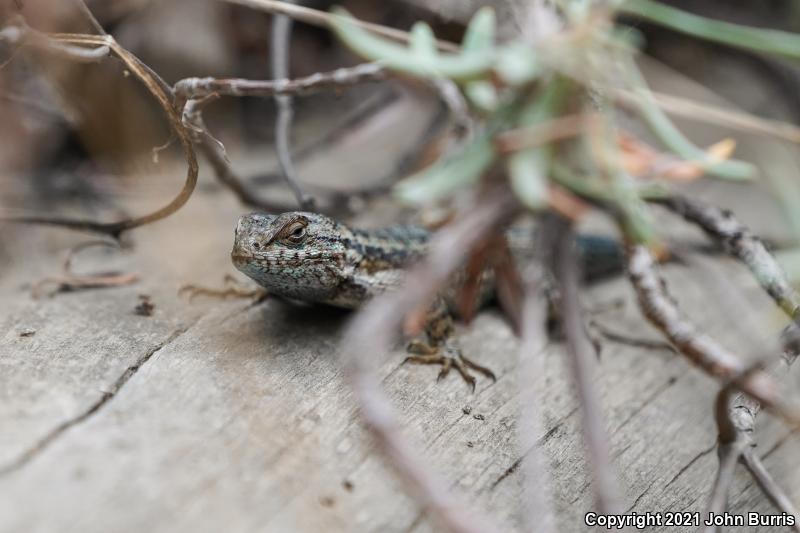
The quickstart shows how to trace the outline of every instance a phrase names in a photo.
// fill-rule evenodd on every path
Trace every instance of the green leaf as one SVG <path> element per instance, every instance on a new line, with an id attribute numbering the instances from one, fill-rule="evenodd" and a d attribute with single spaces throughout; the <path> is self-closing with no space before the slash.
<path id="1" fill-rule="evenodd" d="M 752 164 L 737 160 L 712 161 L 706 152 L 692 143 L 677 127 L 658 105 L 644 78 L 632 60 L 630 59 L 626 73 L 638 96 L 637 105 L 640 114 L 653 132 L 664 144 L 668 148 L 681 157 L 697 164 L 708 174 L 722 178 L 733 180 L 746 180 L 753 179 L 756 174 L 756 169 Z"/>
<path id="2" fill-rule="evenodd" d="M 642 199 L 632 180 L 624 176 L 617 177 L 610 183 L 588 176 L 580 177 L 561 162 L 556 162 L 551 165 L 550 175 L 557 183 L 581 197 L 614 206 L 614 210 L 618 215 L 625 234 L 635 242 L 642 243 L 654 248 L 659 247 L 659 241 L 651 211 Z"/>
<path id="3" fill-rule="evenodd" d="M 352 23 L 353 18 L 343 9 L 336 7 L 333 11 L 336 16 L 331 21 L 332 28 L 339 38 L 356 53 L 369 60 L 380 61 L 389 68 L 423 78 L 442 77 L 458 81 L 468 81 L 482 78 L 492 69 L 494 60 L 492 51 L 474 51 L 457 54 L 439 54 L 428 62 L 421 62 L 418 54 L 428 38 L 424 34 L 425 30 L 418 27 L 415 47 L 406 47 L 393 41 L 378 36 Z"/>
<path id="4" fill-rule="evenodd" d="M 419 61 L 425 64 L 433 65 L 437 56 L 436 41 L 434 34 L 430 26 L 423 22 L 417 22 L 412 27 L 410 34 L 410 49 L 413 55 L 417 57 Z"/>
<path id="5" fill-rule="evenodd" d="M 551 159 L 551 150 L 545 146 L 518 151 L 509 156 L 507 166 L 512 188 L 522 203 L 531 209 L 538 210 L 546 206 L 548 201 L 549 168 Z M 554 78 L 548 82 L 540 92 L 519 112 L 517 126 L 522 127 L 534 126 L 557 115 L 564 99 L 569 93 L 569 84 L 561 78 Z"/>
<path id="6" fill-rule="evenodd" d="M 612 182 L 614 202 L 622 216 L 623 228 L 628 237 L 636 242 L 648 245 L 648 247 L 655 248 L 659 246 L 659 238 L 655 228 L 655 223 L 651 210 L 639 194 L 631 178 L 625 175 L 619 175 L 614 177 Z"/>
<path id="7" fill-rule="evenodd" d="M 462 41 L 462 50 L 466 51 L 484 50 L 488 50 L 494 45 L 496 30 L 496 18 L 494 9 L 488 6 L 485 6 L 477 11 L 470 21 Z"/>
<path id="8" fill-rule="evenodd" d="M 485 134 L 478 137 L 470 144 L 462 148 L 459 153 L 438 161 L 420 172 L 404 180 L 396 185 L 394 189 L 395 195 L 403 202 L 420 205 L 433 202 L 446 196 L 454 191 L 475 183 L 494 161 L 496 157 L 495 151 L 489 135 Z"/>
<path id="9" fill-rule="evenodd" d="M 639 17 L 679 32 L 734 47 L 800 60 L 800 35 L 783 31 L 750 27 L 707 18 L 650 0 L 628 0 L 619 7 L 621 12 Z"/>
<path id="10" fill-rule="evenodd" d="M 501 78 L 508 84 L 512 86 L 519 86 L 533 81 L 540 73 L 541 69 L 533 48 L 522 43 L 516 43 L 508 46 L 498 51 L 497 61 L 495 69 Z"/>
<path id="11" fill-rule="evenodd" d="M 484 112 L 493 112 L 497 107 L 499 100 L 496 88 L 491 82 L 485 81 L 474 81 L 466 84 L 464 91 L 471 104 Z"/>
<path id="12" fill-rule="evenodd" d="M 512 189 L 523 204 L 531 209 L 539 210 L 547 206 L 548 200 L 548 182 L 547 175 L 549 163 L 549 155 L 547 149 L 540 148 L 516 152 L 508 158 L 508 168 Z"/>

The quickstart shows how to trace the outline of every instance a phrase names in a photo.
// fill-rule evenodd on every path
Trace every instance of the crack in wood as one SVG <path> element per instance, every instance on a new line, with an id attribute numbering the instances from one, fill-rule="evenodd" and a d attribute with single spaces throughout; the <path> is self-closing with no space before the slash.
<path id="1" fill-rule="evenodd" d="M 168 338 L 151 349 L 124 370 L 114 382 L 110 390 L 105 392 L 84 411 L 74 417 L 60 423 L 32 446 L 23 452 L 15 459 L 0 467 L 0 477 L 8 475 L 22 468 L 43 452 L 68 430 L 86 421 L 102 409 L 153 356 L 190 329 L 194 322 L 173 332 Z"/>
<path id="2" fill-rule="evenodd" d="M 717 444 L 715 441 L 711 446 L 701 451 L 694 457 L 675 474 L 672 478 L 664 487 L 665 489 L 673 483 L 684 473 L 691 467 L 700 459 L 713 451 L 717 448 Z"/>
<path id="3" fill-rule="evenodd" d="M 524 459 L 532 452 L 534 447 L 540 447 L 547 443 L 550 439 L 556 435 L 558 431 L 566 421 L 577 412 L 579 408 L 577 406 L 564 416 L 551 428 L 541 437 L 539 438 L 533 446 L 529 448 L 504 471 L 490 486 L 488 491 L 491 492 L 504 480 L 515 472 L 519 467 Z"/>
<path id="4" fill-rule="evenodd" d="M 640 414 L 640 412 L 660 396 L 664 392 L 674 385 L 687 374 L 690 368 L 689 365 L 685 365 L 682 372 L 677 376 L 672 376 L 664 382 L 641 404 L 616 428 L 612 434 L 613 435 L 617 433 L 621 430 L 632 420 Z"/>
<path id="5" fill-rule="evenodd" d="M 633 509 L 635 509 L 641 500 L 649 491 L 655 483 L 657 479 L 653 479 L 650 483 L 639 495 L 634 501 L 632 505 L 625 511 L 625 514 L 630 514 Z"/>
<path id="6" fill-rule="evenodd" d="M 774 445 L 761 456 L 761 460 L 765 460 L 776 451 L 792 437 L 800 432 L 800 428 L 795 427 L 774 443 Z"/>
<path id="7" fill-rule="evenodd" d="M 404 533 L 410 533 L 420 525 L 422 521 L 426 514 L 424 510 L 420 510 L 416 515 L 413 520 L 410 524 L 404 531 Z"/>

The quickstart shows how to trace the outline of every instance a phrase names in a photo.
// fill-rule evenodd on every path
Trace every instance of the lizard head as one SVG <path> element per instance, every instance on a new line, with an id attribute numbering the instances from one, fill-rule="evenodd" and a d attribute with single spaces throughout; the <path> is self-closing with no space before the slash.
<path id="1" fill-rule="evenodd" d="M 340 224 L 326 216 L 307 212 L 289 212 L 278 215 L 254 213 L 241 216 L 237 225 L 231 257 L 236 268 L 266 288 L 270 294 L 307 301 L 323 301 L 331 297 L 344 278 L 345 246 L 342 242 Z"/>

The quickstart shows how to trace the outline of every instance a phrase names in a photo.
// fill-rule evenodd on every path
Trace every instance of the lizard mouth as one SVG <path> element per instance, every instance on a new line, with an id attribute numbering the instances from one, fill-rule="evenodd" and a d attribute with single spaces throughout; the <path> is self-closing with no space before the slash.
<path id="1" fill-rule="evenodd" d="M 236 265 L 244 264 L 253 260 L 253 256 L 249 254 L 243 253 L 240 251 L 236 251 L 231 253 L 231 258 L 232 262 Z"/>

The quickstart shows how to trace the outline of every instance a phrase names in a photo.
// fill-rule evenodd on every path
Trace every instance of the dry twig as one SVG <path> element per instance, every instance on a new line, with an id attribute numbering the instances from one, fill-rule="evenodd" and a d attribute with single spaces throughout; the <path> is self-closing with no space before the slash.
<path id="1" fill-rule="evenodd" d="M 267 200 L 260 197 L 247 187 L 244 182 L 236 173 L 227 157 L 223 144 L 210 134 L 205 124 L 202 113 L 203 107 L 217 97 L 212 93 L 204 97 L 190 99 L 183 108 L 183 120 L 195 144 L 211 166 L 218 180 L 232 191 L 242 203 L 269 212 L 292 210 L 292 205 Z"/>
<path id="2" fill-rule="evenodd" d="M 583 417 L 583 426 L 595 488 L 595 494 L 599 512 L 609 514 L 620 511 L 620 501 L 616 478 L 610 459 L 610 452 L 599 399 L 591 374 L 591 365 L 596 353 L 588 341 L 582 314 L 578 291 L 580 278 L 575 249 L 574 235 L 570 223 L 560 218 L 555 225 L 557 240 L 556 244 L 554 273 L 558 282 L 562 320 L 568 352 L 571 359 L 571 368 Z"/>
<path id="3" fill-rule="evenodd" d="M 47 285 L 57 285 L 54 293 L 94 288 L 105 288 L 125 286 L 134 283 L 139 280 L 139 276 L 133 273 L 129 274 L 116 272 L 106 272 L 91 274 L 77 274 L 73 272 L 72 266 L 75 256 L 84 250 L 93 247 L 102 246 L 119 248 L 118 241 L 109 241 L 101 240 L 81 243 L 70 249 L 63 263 L 61 275 L 49 277 L 42 279 L 31 286 L 31 293 L 34 298 L 39 298 L 42 293 L 42 288 Z"/>
<path id="4" fill-rule="evenodd" d="M 293 100 L 291 95 L 285 94 L 279 94 L 274 97 L 277 108 L 277 116 L 275 124 L 275 145 L 279 163 L 285 180 L 295 197 L 302 210 L 313 210 L 314 200 L 302 190 L 291 156 L 291 130 L 293 118 Z M 273 78 L 277 80 L 287 79 L 289 75 L 289 66 L 292 19 L 284 15 L 274 14 L 273 19 L 271 42 L 271 61 Z M 296 4 L 296 0 L 285 0 L 285 3 Z"/>
<path id="5" fill-rule="evenodd" d="M 637 294 L 640 307 L 643 313 L 670 341 L 683 355 L 710 375 L 722 380 L 727 383 L 742 378 L 737 387 L 759 401 L 763 405 L 773 410 L 792 424 L 800 424 L 800 415 L 795 408 L 786 404 L 778 392 L 778 387 L 770 377 L 761 371 L 745 375 L 746 368 L 740 359 L 709 336 L 698 332 L 690 322 L 683 317 L 671 296 L 667 292 L 665 283 L 658 272 L 655 260 L 649 250 L 644 245 L 629 245 L 628 250 L 628 276 Z"/>
<path id="6" fill-rule="evenodd" d="M 319 72 L 306 77 L 291 79 L 260 80 L 204 78 L 187 78 L 179 81 L 173 86 L 176 97 L 176 107 L 182 108 L 182 103 L 190 99 L 196 99 L 215 94 L 222 96 L 255 96 L 268 97 L 280 95 L 308 95 L 327 90 L 339 90 L 363 83 L 385 80 L 389 74 L 379 63 L 363 63 L 352 67 L 346 67 L 327 72 Z"/>
<path id="7" fill-rule="evenodd" d="M 380 447 L 410 486 L 419 500 L 447 530 L 460 532 L 492 530 L 484 519 L 480 519 L 455 502 L 443 483 L 420 462 L 419 453 L 410 446 L 403 436 L 390 404 L 374 376 L 372 367 L 379 354 L 386 353 L 405 316 L 409 313 L 425 305 L 456 269 L 462 265 L 473 248 L 488 237 L 513 214 L 513 202 L 506 192 L 486 196 L 472 211 L 436 233 L 432 239 L 428 256 L 408 273 L 408 278 L 416 281 L 407 285 L 404 290 L 378 297 L 355 316 L 346 333 L 342 348 L 345 366 L 365 421 L 375 437 Z"/>
<path id="8" fill-rule="evenodd" d="M 723 245 L 727 252 L 745 264 L 751 271 L 758 282 L 788 316 L 794 320 L 800 313 L 800 295 L 789 282 L 783 270 L 758 237 L 729 211 L 678 195 L 668 197 L 651 199 L 653 202 L 663 205 L 701 228 L 709 235 Z"/>
<path id="9" fill-rule="evenodd" d="M 385 79 L 387 72 L 377 63 L 365 63 L 354 67 L 337 69 L 326 73 L 316 73 L 310 76 L 293 80 L 281 79 L 266 81 L 238 79 L 188 78 L 179 81 L 173 86 L 175 108 L 182 113 L 184 123 L 191 134 L 194 142 L 210 164 L 219 181 L 232 190 L 243 204 L 271 212 L 291 210 L 294 206 L 261 198 L 247 186 L 242 178 L 235 172 L 226 155 L 223 144 L 209 132 L 202 115 L 203 108 L 220 96 L 284 96 L 313 93 L 325 90 L 346 88 L 357 84 Z M 292 163 L 290 149 L 286 143 L 286 123 L 279 127 L 283 133 L 275 131 L 280 159 Z M 293 186 L 297 198 L 299 190 Z M 290 185 L 296 183 L 290 179 Z"/>
<path id="10" fill-rule="evenodd" d="M 103 47 L 110 49 L 124 64 L 126 68 L 138 78 L 155 98 L 165 114 L 183 149 L 188 167 L 186 179 L 183 187 L 176 197 L 165 206 L 149 214 L 114 222 L 100 222 L 92 220 L 63 217 L 29 216 L 1 216 L 0 221 L 40 224 L 58 226 L 81 231 L 103 234 L 117 239 L 125 231 L 166 218 L 182 207 L 188 200 L 193 192 L 197 182 L 198 166 L 190 135 L 172 104 L 173 96 L 168 87 L 151 69 L 126 49 L 117 43 L 111 35 L 62 34 L 47 35 L 48 43 L 56 43 L 52 46 L 48 45 L 51 50 L 64 51 L 64 45 L 74 48 L 95 52 Z M 10 26 L 3 31 L 13 27 L 25 32 L 20 26 Z"/>
<path id="11" fill-rule="evenodd" d="M 547 300 L 545 287 L 546 281 L 540 256 L 531 263 L 523 273 L 525 288 L 524 299 L 522 303 L 519 388 L 520 392 L 520 427 L 518 431 L 519 446 L 524 458 L 522 465 L 524 479 L 523 492 L 524 512 L 526 530 L 535 533 L 549 533 L 555 530 L 556 521 L 551 501 L 551 490 L 552 484 L 541 448 L 537 440 L 542 433 L 542 423 L 539 411 L 542 402 L 537 396 L 533 383 L 543 375 L 542 368 L 543 352 L 547 343 Z"/>
<path id="12" fill-rule="evenodd" d="M 224 0 L 229 3 L 246 6 L 258 10 L 281 14 L 303 22 L 309 24 L 324 27 L 330 27 L 331 21 L 342 17 L 333 14 L 279 0 Z M 370 31 L 376 34 L 402 42 L 409 42 L 409 32 L 392 28 L 383 25 L 365 22 L 357 19 L 345 19 L 350 23 L 356 26 Z M 442 51 L 457 52 L 461 48 L 457 44 L 436 39 L 436 45 Z"/>

